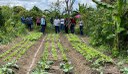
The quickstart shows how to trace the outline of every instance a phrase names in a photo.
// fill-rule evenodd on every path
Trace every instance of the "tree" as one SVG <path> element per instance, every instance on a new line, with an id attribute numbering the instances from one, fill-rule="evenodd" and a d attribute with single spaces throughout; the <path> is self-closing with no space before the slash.
<path id="1" fill-rule="evenodd" d="M 128 0 L 116 0 L 116 4 L 113 6 L 106 3 L 95 1 L 97 0 L 93 0 L 93 2 L 94 2 L 99 6 L 105 7 L 107 9 L 111 11 L 112 11 L 112 15 L 114 16 L 112 16 L 114 27 L 115 25 L 115 30 L 114 37 L 115 35 L 114 42 L 114 50 L 117 50 L 118 48 L 118 52 L 121 48 L 122 50 L 122 47 L 126 47 L 124 48 L 128 47 L 128 45 L 127 47 L 128 42 L 124 41 L 125 36 L 127 38 L 128 38 L 128 34 L 126 33 L 127 31 L 128 30 L 124 27 L 128 24 L 124 23 L 127 22 L 128 19 L 124 21 L 124 18 L 127 19 L 124 17 L 128 17 L 123 15 L 127 15 L 125 14 L 128 13 L 128 7 L 127 9 L 128 4 Z M 126 46 L 124 46 L 125 43 Z"/>
<path id="2" fill-rule="evenodd" d="M 69 16 L 73 8 L 73 3 L 74 5 L 75 0 L 65 0 L 66 5 L 66 9 L 65 9 L 67 12 Z"/>

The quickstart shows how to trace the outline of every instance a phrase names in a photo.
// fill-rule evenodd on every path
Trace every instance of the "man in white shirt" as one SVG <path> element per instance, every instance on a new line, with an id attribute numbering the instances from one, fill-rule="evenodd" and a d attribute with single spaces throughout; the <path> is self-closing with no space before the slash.
<path id="1" fill-rule="evenodd" d="M 58 17 L 57 16 L 54 20 L 55 32 L 58 33 L 60 32 L 59 25 L 60 27 L 60 21 Z"/>

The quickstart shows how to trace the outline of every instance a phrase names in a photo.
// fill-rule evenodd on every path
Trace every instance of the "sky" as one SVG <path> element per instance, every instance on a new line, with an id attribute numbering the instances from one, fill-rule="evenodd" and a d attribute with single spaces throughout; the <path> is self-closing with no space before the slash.
<path id="1" fill-rule="evenodd" d="M 7 5 L 12 7 L 13 6 L 23 6 L 24 7 L 28 10 L 30 10 L 33 6 L 37 6 L 38 7 L 42 10 L 49 9 L 52 2 L 54 3 L 58 0 L 0 0 L 0 5 Z M 91 1 L 93 0 L 76 0 L 74 6 L 73 5 L 74 9 L 78 8 L 78 3 L 84 4 L 82 3 L 87 4 L 89 5 L 87 6 L 91 6 L 95 8 L 96 6 L 96 4 Z M 66 1 L 64 0 L 59 0 L 62 1 Z"/>

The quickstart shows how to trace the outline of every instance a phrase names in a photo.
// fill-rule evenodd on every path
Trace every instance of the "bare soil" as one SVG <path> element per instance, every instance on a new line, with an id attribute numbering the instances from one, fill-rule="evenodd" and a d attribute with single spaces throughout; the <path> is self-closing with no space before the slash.
<path id="1" fill-rule="evenodd" d="M 66 49 L 65 52 L 67 56 L 69 61 L 71 61 L 72 64 L 74 68 L 72 74 L 100 74 L 100 73 L 91 69 L 90 64 L 92 64 L 87 61 L 86 60 L 82 55 L 83 54 L 81 54 L 75 50 L 67 39 L 64 34 L 60 34 L 60 41 L 63 47 Z M 50 73 L 48 74 L 64 74 L 62 70 L 59 67 L 60 63 L 63 62 L 62 55 L 60 49 L 58 48 L 57 41 L 53 41 L 56 43 L 54 43 L 57 50 L 57 60 L 54 59 L 52 53 L 51 48 L 52 50 L 52 41 L 48 40 L 45 40 L 42 45 L 41 49 L 40 49 L 35 61 L 36 61 L 33 66 L 32 69 L 34 69 L 42 56 L 43 50 L 44 52 L 44 46 L 45 48 L 44 43 L 45 45 L 46 41 L 49 41 L 49 45 L 50 43 L 48 50 L 49 52 L 48 61 L 53 61 L 54 63 L 48 72 Z M 36 52 L 41 43 L 43 38 L 44 38 L 44 36 L 38 40 L 22 57 L 17 61 L 18 66 L 20 67 L 19 70 L 15 70 L 16 74 L 27 74 L 28 70 L 28 69 L 30 66 L 34 57 L 34 55 Z M 106 64 L 103 68 L 104 74 L 121 74 L 118 69 L 117 66 L 110 64 Z M 13 46 L 18 43 L 22 40 L 21 38 L 17 38 L 17 39 L 10 43 L 6 45 L 0 45 L 0 54 L 6 51 Z M 88 37 L 82 37 L 83 41 L 87 44 L 89 45 L 89 41 Z M 0 60 L 0 64 L 3 64 L 4 62 Z"/>
<path id="2" fill-rule="evenodd" d="M 63 45 L 67 50 L 68 48 L 68 51 L 66 53 L 69 59 L 73 64 L 74 68 L 74 73 L 77 74 L 91 74 L 92 73 L 92 69 L 87 65 L 87 62 L 83 56 L 74 49 L 73 48 L 70 43 L 64 35 L 59 35 L 61 36 L 60 40 Z"/>
<path id="3" fill-rule="evenodd" d="M 16 74 L 27 74 L 28 70 L 28 69 L 30 66 L 34 57 L 34 55 L 41 43 L 43 38 L 45 37 L 43 37 L 37 41 L 26 53 L 26 54 L 23 55 L 17 62 L 18 66 L 20 67 L 19 70 L 16 70 Z M 39 61 L 41 56 L 43 52 L 43 47 L 42 45 L 41 49 L 40 49 L 35 61 L 35 62 L 32 68 L 34 68 L 35 67 L 37 62 Z M 44 44 L 44 43 L 43 42 L 43 44 Z"/>

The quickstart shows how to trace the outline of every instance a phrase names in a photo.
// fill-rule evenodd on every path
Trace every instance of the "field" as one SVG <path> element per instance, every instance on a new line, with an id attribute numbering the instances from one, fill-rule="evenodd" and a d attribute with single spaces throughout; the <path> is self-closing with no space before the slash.
<path id="1" fill-rule="evenodd" d="M 9 74 L 13 74 L 13 72 L 16 74 L 59 74 L 120 74 L 124 72 L 124 71 L 120 70 L 122 69 L 122 66 L 119 66 L 117 61 L 115 61 L 115 59 L 108 55 L 101 52 L 94 48 L 89 45 L 87 37 L 85 37 L 73 34 L 50 34 L 46 34 L 44 35 L 40 33 L 33 32 L 23 38 L 16 39 L 11 43 L 4 47 L 4 46 L 0 48 L 0 64 L 1 66 L 0 71 L 2 71 L 6 74 L 8 72 Z"/>

